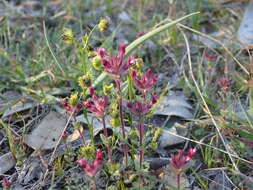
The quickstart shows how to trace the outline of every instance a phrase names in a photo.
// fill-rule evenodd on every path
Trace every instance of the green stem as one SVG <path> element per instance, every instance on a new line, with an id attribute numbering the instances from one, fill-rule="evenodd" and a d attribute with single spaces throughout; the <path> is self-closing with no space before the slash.
<path id="1" fill-rule="evenodd" d="M 116 80 L 116 83 L 120 96 L 118 99 L 119 109 L 120 114 L 121 128 L 123 139 L 126 140 L 125 130 L 125 126 L 123 112 L 123 107 L 122 92 L 120 82 L 120 80 Z M 127 168 L 128 162 L 128 148 L 126 143 L 123 144 L 123 149 L 125 160 L 125 165 Z"/>
<path id="2" fill-rule="evenodd" d="M 84 110 L 84 117 L 88 126 L 89 132 L 91 137 L 91 141 L 93 145 L 95 144 L 94 137 L 93 128 L 91 124 L 89 122 L 88 118 L 88 114 L 87 110 Z"/>

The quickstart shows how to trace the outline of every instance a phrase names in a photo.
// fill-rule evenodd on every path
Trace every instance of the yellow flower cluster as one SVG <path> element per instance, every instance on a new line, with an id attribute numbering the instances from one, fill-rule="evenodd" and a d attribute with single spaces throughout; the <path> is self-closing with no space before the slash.
<path id="1" fill-rule="evenodd" d="M 73 93 L 75 94 L 71 94 L 69 101 L 69 104 L 72 106 L 76 106 L 78 102 L 78 93 Z"/>
<path id="2" fill-rule="evenodd" d="M 82 89 L 86 89 L 90 87 L 91 85 L 91 74 L 87 73 L 88 74 L 79 77 L 78 80 L 79 85 Z"/>
<path id="3" fill-rule="evenodd" d="M 62 33 L 61 38 L 65 43 L 69 44 L 72 44 L 74 40 L 74 35 L 72 30 L 68 28 L 65 28 L 63 34 Z"/>
<path id="4" fill-rule="evenodd" d="M 105 32 L 107 30 L 109 23 L 108 19 L 101 19 L 98 25 L 98 27 L 100 31 L 101 32 Z"/>

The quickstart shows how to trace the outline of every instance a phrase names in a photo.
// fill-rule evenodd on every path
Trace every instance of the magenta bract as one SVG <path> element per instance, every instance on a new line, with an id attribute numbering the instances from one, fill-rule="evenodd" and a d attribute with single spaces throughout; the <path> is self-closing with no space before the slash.
<path id="1" fill-rule="evenodd" d="M 79 163 L 81 167 L 84 171 L 84 172 L 88 177 L 93 178 L 94 178 L 97 173 L 99 172 L 102 167 L 102 153 L 100 149 L 97 149 L 96 158 L 94 162 L 92 162 L 88 163 L 85 159 L 81 158 L 82 159 L 77 160 L 77 163 Z"/>
<path id="2" fill-rule="evenodd" d="M 134 64 L 134 57 L 132 56 L 131 55 L 128 61 L 124 61 L 125 56 L 126 46 L 125 44 L 121 44 L 119 48 L 120 50 L 119 55 L 113 56 L 112 55 L 106 56 L 105 54 L 105 50 L 104 48 L 100 48 L 97 52 L 100 56 L 102 61 L 103 67 L 104 65 L 104 70 L 116 80 L 122 79 L 121 78 L 128 69 L 128 68 Z"/>
<path id="3" fill-rule="evenodd" d="M 144 103 L 140 101 L 136 101 L 132 102 L 128 101 L 126 104 L 128 108 L 129 108 L 132 113 L 138 116 L 143 116 L 149 112 L 151 107 L 157 102 L 158 97 L 159 96 L 156 95 L 152 96 L 151 102 L 150 100 L 148 103 Z"/>
<path id="4" fill-rule="evenodd" d="M 134 82 L 135 85 L 138 90 L 139 90 L 144 94 L 146 94 L 150 89 L 151 91 L 151 89 L 156 82 L 157 82 L 158 76 L 157 74 L 152 74 L 152 69 L 148 69 L 142 78 L 141 78 L 137 75 L 137 71 L 136 70 L 132 70 L 131 74 L 133 78 Z"/>
<path id="5" fill-rule="evenodd" d="M 92 102 L 89 98 L 88 100 L 84 101 L 84 105 L 92 112 L 98 117 L 102 117 L 104 116 L 108 105 L 107 104 L 107 96 L 102 96 L 104 97 L 98 98 L 99 97 L 95 94 L 94 89 L 95 88 L 89 88 L 90 93 L 92 97 Z"/>
<path id="6" fill-rule="evenodd" d="M 10 182 L 6 177 L 4 177 L 2 183 L 2 187 L 6 188 L 10 188 L 12 183 L 11 184 L 11 180 Z"/>
<path id="7" fill-rule="evenodd" d="M 197 150 L 196 148 L 193 148 L 189 149 L 187 156 L 186 154 L 185 156 L 185 151 L 183 150 L 178 150 L 178 153 L 176 155 L 172 155 L 171 158 L 171 163 L 172 167 L 178 171 L 179 172 L 181 172 L 182 169 L 184 169 L 185 165 L 192 159 L 195 154 Z"/>
<path id="8" fill-rule="evenodd" d="M 76 120 L 76 116 L 82 107 L 82 105 L 80 104 L 74 105 L 76 106 L 71 106 L 68 101 L 69 100 L 65 99 L 61 101 L 62 104 L 66 112 L 70 115 L 72 115 L 73 119 Z"/>

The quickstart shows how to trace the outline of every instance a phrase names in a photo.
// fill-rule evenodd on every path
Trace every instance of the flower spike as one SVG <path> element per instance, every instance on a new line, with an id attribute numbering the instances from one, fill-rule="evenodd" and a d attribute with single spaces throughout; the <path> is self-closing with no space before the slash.
<path id="1" fill-rule="evenodd" d="M 137 76 L 137 72 L 136 70 L 132 70 L 131 74 L 133 78 L 135 86 L 144 94 L 145 94 L 149 91 L 150 91 L 153 86 L 157 81 L 158 79 L 158 75 L 156 74 L 152 74 L 152 69 L 148 69 L 142 78 L 139 78 L 138 74 Z"/>
<path id="2" fill-rule="evenodd" d="M 85 101 L 84 100 L 84 105 L 92 112 L 98 117 L 103 117 L 105 114 L 107 107 L 107 96 L 102 96 L 104 97 L 98 98 L 99 97 L 95 94 L 94 89 L 95 88 L 89 88 L 90 93 L 92 97 L 93 101 L 92 101 L 89 99 Z"/>
<path id="3" fill-rule="evenodd" d="M 172 155 L 171 158 L 171 164 L 174 169 L 179 173 L 181 173 L 181 172 L 189 161 L 191 160 L 197 151 L 197 149 L 195 148 L 190 148 L 187 155 L 186 156 L 184 150 L 178 150 L 178 153 L 176 155 Z"/>
<path id="4" fill-rule="evenodd" d="M 128 68 L 134 64 L 134 57 L 131 56 L 128 61 L 124 61 L 126 49 L 126 45 L 125 44 L 121 44 L 119 47 L 119 55 L 113 56 L 112 55 L 108 56 L 105 55 L 105 50 L 104 48 L 100 48 L 97 52 L 100 56 L 102 61 L 103 67 L 104 65 L 104 70 L 115 79 L 118 80 L 123 76 L 128 69 Z"/>
<path id="5" fill-rule="evenodd" d="M 9 181 L 5 176 L 2 181 L 2 187 L 7 190 L 10 189 L 11 185 L 12 185 L 11 181 Z"/>
<path id="6" fill-rule="evenodd" d="M 156 95 L 152 96 L 152 98 L 150 102 L 146 103 L 144 103 L 140 101 L 136 101 L 132 102 L 128 101 L 126 104 L 128 108 L 129 108 L 132 113 L 138 116 L 143 116 L 147 114 L 150 110 L 153 105 L 157 102 L 158 97 L 159 96 Z"/>
<path id="7" fill-rule="evenodd" d="M 82 158 L 78 160 L 77 161 L 78 165 L 79 163 L 81 167 L 86 175 L 91 178 L 94 178 L 95 176 L 99 171 L 102 167 L 102 153 L 100 149 L 97 149 L 96 156 L 96 160 L 93 162 L 88 163 L 87 160 L 86 160 Z"/>

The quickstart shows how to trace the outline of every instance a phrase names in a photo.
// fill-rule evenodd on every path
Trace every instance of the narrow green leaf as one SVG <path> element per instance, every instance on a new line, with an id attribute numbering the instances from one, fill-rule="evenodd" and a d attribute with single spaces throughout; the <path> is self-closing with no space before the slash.
<path id="1" fill-rule="evenodd" d="M 127 56 L 133 51 L 140 45 L 147 40 L 169 28 L 186 19 L 192 16 L 201 13 L 199 12 L 195 12 L 197 13 L 192 13 L 169 23 L 163 25 L 151 31 L 137 39 L 127 46 L 126 51 L 126 56 Z"/>

